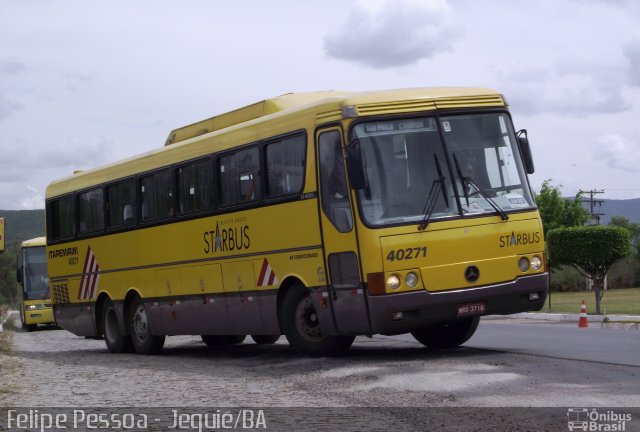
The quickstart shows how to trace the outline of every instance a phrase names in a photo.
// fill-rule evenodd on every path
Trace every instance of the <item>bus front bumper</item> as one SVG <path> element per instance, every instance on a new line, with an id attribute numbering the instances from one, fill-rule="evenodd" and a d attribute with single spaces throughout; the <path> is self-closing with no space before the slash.
<path id="1" fill-rule="evenodd" d="M 372 334 L 382 334 L 389 335 L 407 333 L 430 324 L 451 321 L 459 318 L 459 307 L 466 305 L 483 305 L 484 311 L 477 315 L 504 315 L 522 312 L 539 310 L 543 307 L 549 287 L 549 277 L 547 273 L 537 275 L 521 277 L 511 282 L 487 286 L 433 293 L 426 291 L 420 291 L 398 294 L 375 296 L 368 296 L 369 307 L 372 329 Z"/>
<path id="2" fill-rule="evenodd" d="M 52 308 L 46 308 L 42 309 L 39 309 L 24 311 L 25 324 L 29 325 L 34 324 L 55 324 Z"/>

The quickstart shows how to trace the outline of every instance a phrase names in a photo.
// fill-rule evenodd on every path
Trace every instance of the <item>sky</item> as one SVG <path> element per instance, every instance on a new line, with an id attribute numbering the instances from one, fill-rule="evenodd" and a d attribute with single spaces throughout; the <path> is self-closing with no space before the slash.
<path id="1" fill-rule="evenodd" d="M 491 87 L 503 93 L 508 101 L 516 129 L 527 128 L 537 171 L 529 178 L 535 192 L 547 178 L 568 197 L 581 190 L 605 190 L 598 198 L 619 199 L 640 198 L 640 2 L 633 0 L 413 0 L 235 1 L 93 0 L 0 0 L 0 209 L 43 209 L 46 184 L 80 169 L 88 169 L 161 147 L 172 129 L 284 93 L 324 90 L 358 91 L 416 87 L 445 86 Z"/>

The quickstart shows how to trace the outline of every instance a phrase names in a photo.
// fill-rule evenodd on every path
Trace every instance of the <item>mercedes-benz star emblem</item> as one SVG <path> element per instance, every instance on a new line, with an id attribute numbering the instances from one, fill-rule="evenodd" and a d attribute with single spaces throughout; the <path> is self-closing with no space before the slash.
<path id="1" fill-rule="evenodd" d="M 469 266 L 465 271 L 464 275 L 466 280 L 471 283 L 472 283 L 476 282 L 479 278 L 480 274 L 479 269 L 475 266 Z"/>

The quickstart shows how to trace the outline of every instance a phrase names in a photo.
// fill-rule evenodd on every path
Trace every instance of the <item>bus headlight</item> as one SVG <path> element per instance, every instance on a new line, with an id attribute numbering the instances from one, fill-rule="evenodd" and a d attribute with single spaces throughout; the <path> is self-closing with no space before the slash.
<path id="1" fill-rule="evenodd" d="M 391 289 L 395 290 L 399 288 L 400 284 L 400 280 L 398 276 L 396 275 L 392 275 L 387 278 L 387 286 Z"/>
<path id="2" fill-rule="evenodd" d="M 409 272 L 406 276 L 405 278 L 405 282 L 408 287 L 413 288 L 418 284 L 418 279 L 417 275 L 413 272 Z"/>
<path id="3" fill-rule="evenodd" d="M 35 310 L 36 309 L 36 305 L 32 305 L 32 304 L 30 305 L 25 305 L 24 308 L 26 311 L 32 310 Z"/>
<path id="4" fill-rule="evenodd" d="M 528 271 L 530 267 L 530 263 L 527 257 L 521 257 L 518 262 L 518 266 L 521 272 L 526 272 Z"/>
<path id="5" fill-rule="evenodd" d="M 542 267 L 542 261 L 540 257 L 536 256 L 533 256 L 531 260 L 531 268 L 536 271 L 540 270 Z"/>

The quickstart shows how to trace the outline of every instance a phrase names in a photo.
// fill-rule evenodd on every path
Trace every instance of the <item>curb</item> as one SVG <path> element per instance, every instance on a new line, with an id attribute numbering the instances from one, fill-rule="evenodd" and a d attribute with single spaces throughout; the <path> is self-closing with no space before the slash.
<path id="1" fill-rule="evenodd" d="M 560 322 L 578 322 L 580 314 L 568 314 L 546 313 L 538 313 L 525 312 L 516 314 L 500 316 L 494 314 L 493 317 L 521 319 L 531 319 Z M 588 315 L 589 321 L 593 322 L 602 323 L 606 318 L 612 322 L 627 321 L 640 322 L 640 316 L 626 315 Z"/>
<path id="2" fill-rule="evenodd" d="M 524 312 L 510 315 L 486 315 L 484 318 L 491 320 L 530 320 L 534 322 L 562 323 L 578 325 L 580 318 L 580 314 L 561 314 L 545 313 Z M 634 315 L 589 315 L 588 318 L 593 324 L 597 324 L 597 327 L 608 328 L 615 328 L 630 329 L 640 331 L 640 316 Z"/>

